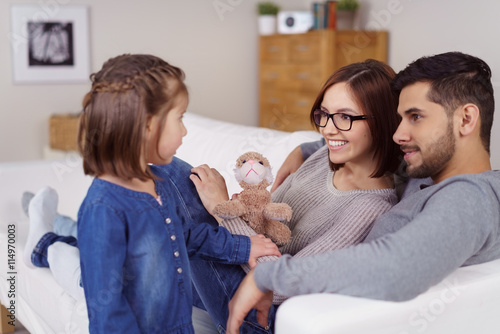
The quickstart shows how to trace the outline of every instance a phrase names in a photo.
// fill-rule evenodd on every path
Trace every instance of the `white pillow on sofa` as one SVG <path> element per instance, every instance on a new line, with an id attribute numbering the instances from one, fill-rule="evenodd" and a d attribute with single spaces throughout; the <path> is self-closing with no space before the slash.
<path id="1" fill-rule="evenodd" d="M 234 177 L 233 171 L 236 160 L 240 155 L 248 151 L 256 151 L 263 154 L 270 161 L 274 176 L 286 157 L 295 147 L 304 142 L 317 140 L 321 137 L 319 133 L 312 131 L 287 132 L 250 126 L 238 125 L 209 118 L 188 112 L 185 114 L 184 121 L 188 132 L 177 152 L 176 156 L 195 166 L 206 164 L 218 170 L 224 177 L 228 186 L 229 195 L 242 191 Z"/>

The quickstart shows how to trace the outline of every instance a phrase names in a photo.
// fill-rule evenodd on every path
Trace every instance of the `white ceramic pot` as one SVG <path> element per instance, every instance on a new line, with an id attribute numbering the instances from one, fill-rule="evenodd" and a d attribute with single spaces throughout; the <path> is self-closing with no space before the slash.
<path id="1" fill-rule="evenodd" d="M 274 15 L 262 15 L 258 17 L 258 23 L 259 31 L 260 35 L 271 35 L 276 33 L 276 16 Z"/>
<path id="2" fill-rule="evenodd" d="M 354 25 L 354 19 L 355 11 L 337 10 L 336 15 L 336 23 L 337 27 L 335 27 L 339 30 L 349 30 L 353 29 Z"/>

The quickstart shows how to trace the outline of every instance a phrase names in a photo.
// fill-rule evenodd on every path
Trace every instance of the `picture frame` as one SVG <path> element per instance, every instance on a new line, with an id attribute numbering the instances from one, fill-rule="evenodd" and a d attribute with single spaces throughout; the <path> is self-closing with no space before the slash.
<path id="1" fill-rule="evenodd" d="M 63 5 L 55 4 L 54 6 L 34 5 L 11 5 L 11 26 L 12 30 L 9 36 L 12 54 L 13 84 L 72 83 L 83 83 L 88 81 L 90 73 L 89 44 L 88 7 L 84 5 Z"/>

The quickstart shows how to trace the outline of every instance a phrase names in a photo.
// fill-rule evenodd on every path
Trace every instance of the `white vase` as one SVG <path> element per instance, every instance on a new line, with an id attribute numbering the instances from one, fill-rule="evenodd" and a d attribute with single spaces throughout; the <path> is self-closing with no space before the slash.
<path id="1" fill-rule="evenodd" d="M 262 15 L 258 17 L 258 23 L 259 31 L 260 35 L 271 35 L 276 33 L 276 16 L 274 15 Z"/>
<path id="2" fill-rule="evenodd" d="M 349 30 L 353 29 L 354 25 L 354 19 L 355 11 L 341 10 L 337 10 L 336 15 L 336 28 L 339 30 Z"/>

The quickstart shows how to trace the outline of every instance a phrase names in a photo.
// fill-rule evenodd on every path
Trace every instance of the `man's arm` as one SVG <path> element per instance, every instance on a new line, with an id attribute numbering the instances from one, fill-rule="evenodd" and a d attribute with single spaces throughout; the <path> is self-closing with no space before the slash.
<path id="1" fill-rule="evenodd" d="M 460 266 L 483 246 L 488 238 L 488 228 L 478 230 L 473 222 L 484 220 L 476 216 L 485 209 L 485 216 L 492 215 L 492 219 L 498 221 L 498 202 L 491 201 L 491 195 L 484 205 L 474 208 L 466 204 L 463 212 L 453 214 L 457 206 L 449 206 L 442 214 L 450 214 L 449 218 L 443 220 L 440 216 L 434 217 L 430 212 L 446 202 L 443 196 L 438 196 L 438 200 L 433 203 L 428 202 L 429 210 L 423 210 L 416 220 L 395 232 L 381 237 L 370 242 L 331 252 L 302 258 L 293 258 L 287 254 L 277 261 L 259 264 L 242 282 L 230 303 L 228 323 L 228 333 L 238 333 L 238 329 L 247 313 L 258 304 L 267 301 L 266 293 L 271 290 L 289 297 L 308 293 L 331 292 L 371 298 L 393 300 L 403 300 L 412 298 L 442 280 L 446 275 Z M 448 189 L 456 192 L 458 189 Z M 462 214 L 466 215 L 460 220 Z"/>
<path id="2" fill-rule="evenodd" d="M 369 298 L 399 301 L 411 299 L 440 281 L 471 258 L 487 252 L 491 255 L 498 257 L 498 237 L 495 233 L 499 220 L 499 204 L 491 185 L 471 182 L 464 178 L 449 183 L 445 187 L 433 186 L 407 198 L 376 221 L 374 228 L 379 230 L 377 239 L 348 248 L 302 258 L 292 258 L 286 255 L 274 262 L 259 264 L 255 270 L 255 282 L 261 291 L 271 290 L 288 297 L 302 294 L 323 292 L 338 293 Z M 380 225 L 388 226 L 386 234 L 381 233 Z M 408 215 L 409 223 L 400 222 Z M 390 232 L 390 226 L 399 226 Z"/>
<path id="3" fill-rule="evenodd" d="M 303 143 L 299 146 L 301 150 L 303 157 L 304 161 L 306 160 L 313 154 L 326 144 L 326 142 L 324 138 L 322 138 L 318 140 L 313 142 L 309 142 Z"/>

